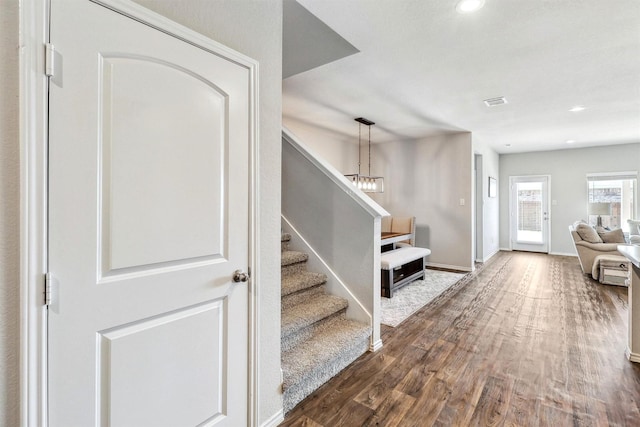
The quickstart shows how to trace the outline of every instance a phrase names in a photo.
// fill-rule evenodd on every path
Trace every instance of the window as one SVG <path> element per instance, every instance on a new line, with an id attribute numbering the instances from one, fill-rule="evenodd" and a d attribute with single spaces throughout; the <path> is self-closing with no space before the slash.
<path id="1" fill-rule="evenodd" d="M 588 206 L 589 223 L 595 225 L 598 221 L 599 216 L 603 226 L 611 229 L 620 228 L 624 231 L 628 231 L 627 219 L 633 219 L 637 217 L 637 196 L 636 192 L 637 184 L 637 172 L 624 172 L 617 173 L 591 174 L 587 175 L 588 190 Z"/>
<path id="2" fill-rule="evenodd" d="M 518 217 L 517 240 L 538 243 L 543 243 L 543 231 L 542 222 L 543 218 L 542 197 L 543 195 L 541 182 L 521 182 L 516 184 L 517 188 L 517 198 L 518 208 L 517 213 Z"/>

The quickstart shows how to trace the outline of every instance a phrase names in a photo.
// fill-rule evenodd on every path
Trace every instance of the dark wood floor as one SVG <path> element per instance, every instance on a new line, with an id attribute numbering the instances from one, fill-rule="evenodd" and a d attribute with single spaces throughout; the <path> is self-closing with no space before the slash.
<path id="1" fill-rule="evenodd" d="M 626 288 L 601 285 L 582 274 L 576 258 L 517 252 L 504 252 L 495 256 L 463 284 L 456 286 L 395 328 L 383 327 L 382 336 L 384 346 L 379 352 L 366 354 L 302 402 L 288 414 L 281 426 L 494 426 L 640 426 L 640 366 L 625 359 L 628 318 Z"/>

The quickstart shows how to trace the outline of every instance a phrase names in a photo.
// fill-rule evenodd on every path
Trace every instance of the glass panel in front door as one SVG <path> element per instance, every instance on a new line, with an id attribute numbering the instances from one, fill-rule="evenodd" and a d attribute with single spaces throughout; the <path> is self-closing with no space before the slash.
<path id="1" fill-rule="evenodd" d="M 542 202 L 543 182 L 521 182 L 516 184 L 517 198 L 517 234 L 516 238 L 518 242 L 539 243 L 543 243 L 543 206 Z"/>

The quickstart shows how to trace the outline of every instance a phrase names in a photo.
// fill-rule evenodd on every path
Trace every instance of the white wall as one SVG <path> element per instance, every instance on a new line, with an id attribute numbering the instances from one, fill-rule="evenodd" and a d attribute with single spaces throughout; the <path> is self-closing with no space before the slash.
<path id="1" fill-rule="evenodd" d="M 470 133 L 458 133 L 430 137 L 415 141 L 376 144 L 374 154 L 377 164 L 373 173 L 382 174 L 385 179 L 385 193 L 375 194 L 371 197 L 389 211 L 393 216 L 416 216 L 416 246 L 431 248 L 432 254 L 426 259 L 430 265 L 469 270 L 473 269 L 473 238 L 472 234 L 473 208 L 473 153 Z M 464 205 L 460 204 L 460 199 L 464 199 Z"/>
<path id="2" fill-rule="evenodd" d="M 282 52 L 282 1 L 192 0 L 188 2 L 178 2 L 170 0 L 138 0 L 141 4 L 259 61 L 260 65 L 259 111 L 260 127 L 260 208 L 260 257 L 261 276 L 257 278 L 260 291 L 260 342 L 261 346 L 260 369 L 260 410 L 259 419 L 261 423 L 282 409 L 280 386 L 280 267 L 279 262 L 280 242 L 280 186 L 271 183 L 280 183 Z M 19 192 L 18 89 L 18 0 L 1 0 L 0 5 L 0 76 L 0 201 L 0 425 L 19 426 L 18 352 L 19 348 Z"/>
<path id="3" fill-rule="evenodd" d="M 0 87 L 0 313 L 0 426 L 19 426 L 19 295 L 19 195 L 18 84 L 18 1 L 2 0 L 0 4 Z"/>
<path id="4" fill-rule="evenodd" d="M 587 173 L 627 171 L 640 171 L 640 143 L 553 151 L 546 151 L 516 154 L 504 154 L 500 156 L 500 180 L 499 184 L 500 200 L 500 248 L 509 249 L 509 177 L 523 175 L 551 175 L 550 196 L 552 203 L 550 208 L 551 230 L 550 252 L 557 254 L 576 254 L 567 226 L 579 219 L 586 219 L 588 198 L 586 178 Z"/>
<path id="5" fill-rule="evenodd" d="M 296 119 L 283 117 L 283 125 L 302 142 L 315 154 L 328 162 L 339 171 L 343 174 L 350 174 L 357 173 L 358 168 L 357 124 L 354 120 L 354 135 L 345 135 L 302 122 Z M 366 163 L 362 163 L 362 167 L 366 168 Z"/>
<path id="6" fill-rule="evenodd" d="M 482 261 L 486 261 L 493 255 L 499 251 L 499 207 L 500 195 L 499 190 L 497 197 L 492 198 L 488 197 L 488 178 L 492 177 L 499 181 L 499 155 L 492 149 L 474 140 L 473 143 L 473 153 L 482 155 L 482 169 L 481 186 L 483 218 L 482 225 L 482 231 L 483 239 L 481 243 L 482 247 Z"/>

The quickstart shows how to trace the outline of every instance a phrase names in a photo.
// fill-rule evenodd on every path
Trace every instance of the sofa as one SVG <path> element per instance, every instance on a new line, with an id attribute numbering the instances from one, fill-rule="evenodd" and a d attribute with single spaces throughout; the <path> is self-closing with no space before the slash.
<path id="1" fill-rule="evenodd" d="M 594 228 L 583 222 L 578 222 L 568 227 L 575 245 L 581 267 L 584 274 L 592 275 L 595 259 L 600 255 L 612 255 L 623 257 L 617 250 L 618 245 L 626 243 L 622 231 L 613 230 L 613 232 L 602 232 L 599 234 Z M 622 241 L 619 240 L 622 235 Z"/>

